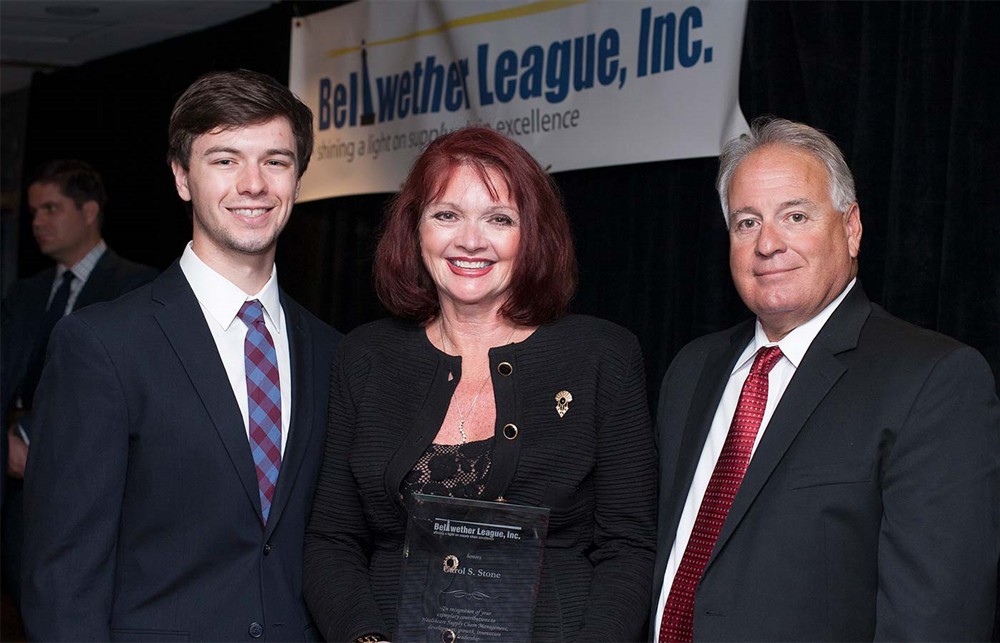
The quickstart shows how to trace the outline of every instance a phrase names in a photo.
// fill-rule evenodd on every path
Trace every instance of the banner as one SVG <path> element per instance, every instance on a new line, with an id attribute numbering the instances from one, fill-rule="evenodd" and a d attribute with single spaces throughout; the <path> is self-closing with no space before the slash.
<path id="1" fill-rule="evenodd" d="M 290 88 L 313 110 L 316 140 L 310 167 L 302 180 L 299 201 L 397 190 L 418 153 L 436 136 L 470 124 L 484 124 L 512 136 L 552 172 L 642 162 L 718 155 L 724 141 L 749 129 L 738 105 L 739 70 L 746 0 L 635 1 L 631 0 L 543 0 L 539 1 L 477 0 L 361 1 L 292 21 Z"/>

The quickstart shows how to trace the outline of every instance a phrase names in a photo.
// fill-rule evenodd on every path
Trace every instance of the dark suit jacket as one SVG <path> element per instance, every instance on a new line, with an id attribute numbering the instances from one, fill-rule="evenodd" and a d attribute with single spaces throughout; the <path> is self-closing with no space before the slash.
<path id="1" fill-rule="evenodd" d="M 989 367 L 978 352 L 944 336 L 906 324 L 870 303 L 858 283 L 820 331 L 790 382 L 761 439 L 695 595 L 695 640 L 979 640 L 989 638 L 994 617 L 1000 522 L 1000 409 Z M 658 596 L 681 512 L 708 431 L 734 362 L 753 336 L 753 321 L 691 342 L 677 355 L 664 379 L 658 412 L 661 477 L 659 533 L 653 596 Z"/>
<path id="2" fill-rule="evenodd" d="M 0 399 L 2 406 L 4 429 L 30 365 L 33 350 L 38 340 L 38 333 L 47 305 L 56 271 L 54 266 L 16 283 L 0 305 Z M 108 247 L 98 261 L 74 303 L 73 311 L 97 302 L 112 300 L 154 279 L 158 272 L 153 268 L 132 262 L 121 257 Z M 0 497 L 6 498 L 8 482 L 6 478 L 7 442 L 5 437 L 0 442 L 0 461 L 4 475 L 0 475 Z M 15 542 L 6 541 L 5 558 L 12 553 L 8 549 L 19 549 L 20 538 L 15 538 Z M 20 526 L 19 510 L 5 516 L 5 520 Z M 16 573 L 17 567 L 6 567 L 8 573 Z M 22 424 L 30 433 L 30 423 L 26 420 Z M 15 483 L 16 493 L 20 492 L 20 480 Z"/>
<path id="3" fill-rule="evenodd" d="M 491 349 L 490 359 L 497 413 L 491 467 L 481 498 L 551 508 L 532 633 L 533 642 L 635 641 L 644 639 L 655 530 L 655 465 L 641 351 L 635 336 L 615 324 L 585 316 L 573 315 L 543 326 L 525 341 Z M 401 483 L 436 436 L 462 374 L 460 358 L 443 354 L 429 342 L 422 327 L 396 320 L 383 320 L 357 328 L 345 339 L 335 356 L 326 452 L 307 538 L 305 592 L 318 626 L 329 641 L 346 641 L 374 631 L 393 638 L 407 516 Z M 564 417 L 557 414 L 555 396 L 564 389 L 574 397 Z M 517 433 L 503 433 L 506 424 L 517 425 Z"/>
<path id="4" fill-rule="evenodd" d="M 4 416 L 7 417 L 29 365 L 32 351 L 37 339 L 37 331 L 45 312 L 56 272 L 54 266 L 16 283 L 7 297 L 3 299 L 0 327 L 2 346 L 0 385 Z M 155 269 L 121 258 L 109 247 L 101 256 L 79 294 L 72 310 L 78 310 L 93 303 L 112 300 L 154 279 L 158 273 Z"/>
<path id="5" fill-rule="evenodd" d="M 243 420 L 206 320 L 177 262 L 153 283 L 111 303 L 95 305 L 60 320 L 54 331 L 35 406 L 35 429 L 26 478 L 26 531 L 22 609 L 29 637 L 41 640 L 250 640 L 301 640 L 311 638 L 311 622 L 301 596 L 303 536 L 322 454 L 331 358 L 338 334 L 281 293 L 289 337 L 293 389 L 291 425 L 269 520 L 262 526 L 257 479 Z"/>

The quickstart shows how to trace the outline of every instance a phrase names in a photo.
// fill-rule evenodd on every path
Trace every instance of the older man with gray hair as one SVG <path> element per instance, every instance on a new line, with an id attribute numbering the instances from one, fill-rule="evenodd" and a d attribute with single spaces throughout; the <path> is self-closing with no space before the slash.
<path id="1" fill-rule="evenodd" d="M 949 338 L 899 320 L 868 300 L 857 278 L 862 225 L 852 176 L 840 150 L 824 133 L 806 125 L 781 119 L 762 119 L 723 149 L 717 186 L 728 227 L 732 276 L 740 297 L 757 318 L 692 342 L 677 355 L 663 381 L 657 421 L 661 476 L 659 533 L 652 617 L 653 640 L 985 640 L 990 637 L 996 606 L 998 548 L 1000 544 L 1000 410 L 990 369 L 980 353 Z"/>

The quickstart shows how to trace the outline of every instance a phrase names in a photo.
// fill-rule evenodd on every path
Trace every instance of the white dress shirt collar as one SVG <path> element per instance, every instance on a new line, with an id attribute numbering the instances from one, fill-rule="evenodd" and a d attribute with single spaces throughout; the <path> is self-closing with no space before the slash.
<path id="1" fill-rule="evenodd" d="M 283 317 L 280 313 L 280 302 L 276 266 L 272 265 L 271 277 L 257 294 L 249 295 L 228 280 L 202 261 L 193 250 L 191 241 L 185 248 L 180 261 L 180 265 L 198 300 L 208 314 L 223 330 L 227 330 L 236 318 L 244 302 L 256 299 L 261 302 L 268 327 L 279 334 L 283 332 L 282 323 Z"/>
<path id="2" fill-rule="evenodd" d="M 72 269 L 75 279 L 81 282 L 86 282 L 99 260 L 107 249 L 105 241 L 102 238 L 90 251 L 73 266 L 66 266 L 62 264 L 57 264 L 55 281 L 59 282 L 62 276 L 67 270 Z"/>
<path id="3" fill-rule="evenodd" d="M 746 366 L 755 356 L 760 347 L 778 344 L 783 356 L 797 369 L 805 354 L 820 331 L 827 321 L 856 283 L 857 278 L 851 280 L 841 293 L 818 314 L 808 321 L 794 329 L 778 342 L 773 342 L 769 340 L 758 318 L 755 323 L 755 333 L 753 339 L 741 355 L 734 367 L 732 373 Z"/>
<path id="4" fill-rule="evenodd" d="M 68 314 L 74 310 L 77 300 L 84 286 L 101 258 L 108 248 L 102 238 L 90 251 L 73 266 L 67 266 L 57 263 L 55 277 L 51 286 L 47 306 L 51 304 L 56 292 L 62 283 L 62 279 L 68 270 L 72 270 L 73 278 L 70 283 L 70 293 L 63 314 Z"/>

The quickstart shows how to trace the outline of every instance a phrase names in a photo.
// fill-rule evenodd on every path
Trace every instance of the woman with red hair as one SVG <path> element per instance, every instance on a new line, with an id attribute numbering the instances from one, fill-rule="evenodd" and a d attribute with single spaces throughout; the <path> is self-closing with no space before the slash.
<path id="1" fill-rule="evenodd" d="M 322 635 L 328 640 L 372 641 L 393 639 L 409 498 L 413 492 L 549 508 L 550 513 L 532 634 L 533 641 L 645 641 L 655 541 L 655 459 L 640 349 L 633 334 L 607 321 L 566 313 L 576 282 L 575 255 L 568 220 L 553 182 L 523 147 L 486 127 L 457 130 L 434 140 L 418 158 L 387 215 L 376 255 L 374 282 L 383 304 L 397 317 L 362 326 L 342 340 L 334 361 L 326 451 L 306 539 L 305 596 Z"/>

